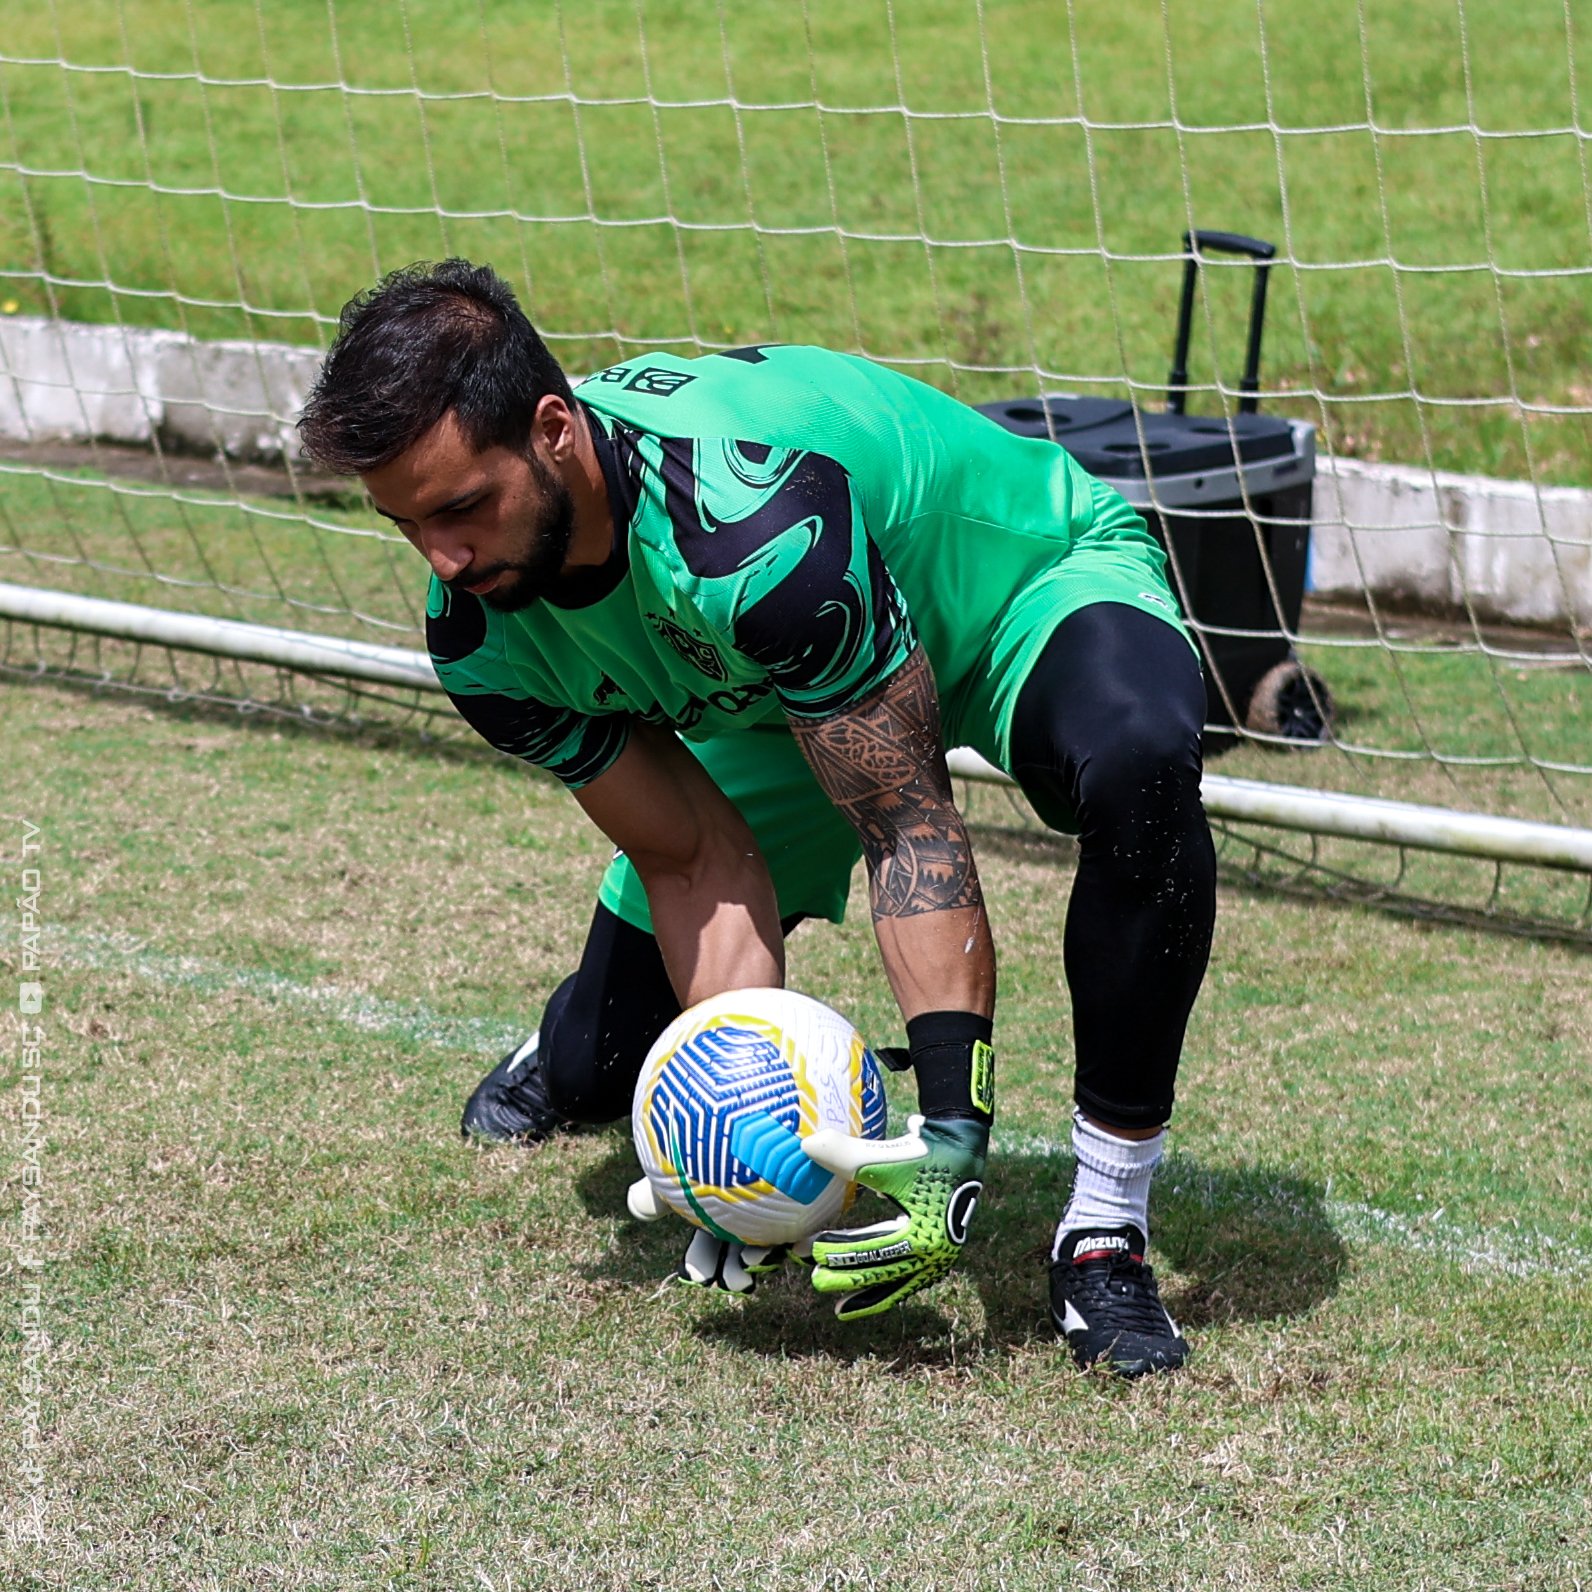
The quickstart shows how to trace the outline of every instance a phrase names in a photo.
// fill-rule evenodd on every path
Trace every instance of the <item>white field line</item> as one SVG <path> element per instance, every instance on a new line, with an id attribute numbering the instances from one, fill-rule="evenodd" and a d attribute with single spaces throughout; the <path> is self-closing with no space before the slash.
<path id="1" fill-rule="evenodd" d="M 525 1038 L 523 1030 L 484 1018 L 452 1018 L 437 1013 L 420 1003 L 397 1003 L 331 983 L 304 983 L 276 973 L 153 951 L 132 936 L 79 933 L 51 938 L 58 963 L 87 970 L 114 972 L 166 987 L 206 994 L 243 993 L 372 1033 L 383 1033 L 424 1045 L 490 1057 L 515 1046 Z M 1320 1210 L 1341 1238 L 1368 1246 L 1408 1248 L 1469 1270 L 1528 1277 L 1553 1273 L 1567 1278 L 1592 1276 L 1592 1252 L 1543 1232 L 1522 1227 L 1482 1229 L 1454 1220 L 1440 1208 L 1414 1217 L 1328 1196 L 1321 1201 Z M 1158 1180 L 1212 1210 L 1233 1197 L 1230 1191 L 1219 1191 L 1211 1174 L 1188 1157 L 1173 1152 L 1158 1174 Z M 1051 1137 L 997 1127 L 997 1148 L 1011 1154 L 1070 1160 L 1071 1145 Z M 1261 1209 L 1298 1203 L 1281 1184 L 1258 1186 L 1252 1198 Z"/>
<path id="2" fill-rule="evenodd" d="M 456 1018 L 438 1014 L 422 1004 L 394 1002 L 331 983 L 306 983 L 266 970 L 240 968 L 191 956 L 175 956 L 152 951 L 133 936 L 78 933 L 57 937 L 52 948 L 61 964 L 80 969 L 120 973 L 168 988 L 186 989 L 200 994 L 244 993 L 275 1004 L 292 1007 L 371 1033 L 381 1033 L 437 1048 L 495 1056 L 520 1044 L 529 1031 L 484 1018 Z"/>
<path id="3" fill-rule="evenodd" d="M 1418 1216 L 1405 1216 L 1363 1202 L 1334 1199 L 1329 1193 L 1320 1200 L 1319 1210 L 1342 1240 L 1367 1246 L 1409 1249 L 1453 1263 L 1465 1271 L 1502 1273 L 1519 1277 L 1553 1274 L 1569 1278 L 1592 1276 L 1592 1252 L 1538 1230 L 1515 1226 L 1487 1230 L 1454 1220 L 1440 1207 Z M 1230 1190 L 1219 1191 L 1211 1173 L 1188 1156 L 1172 1152 L 1157 1173 L 1157 1182 L 1213 1211 L 1235 1198 Z M 1012 1154 L 1071 1158 L 1071 1146 L 1046 1136 L 997 1129 L 995 1135 L 997 1148 Z M 1257 1210 L 1299 1208 L 1299 1200 L 1281 1185 L 1259 1183 L 1248 1199 Z"/>

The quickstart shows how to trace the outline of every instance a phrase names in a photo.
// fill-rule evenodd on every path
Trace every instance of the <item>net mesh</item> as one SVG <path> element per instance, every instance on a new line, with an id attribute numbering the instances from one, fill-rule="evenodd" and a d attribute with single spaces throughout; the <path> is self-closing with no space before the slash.
<path id="1" fill-rule="evenodd" d="M 250 10 L 216 0 L 51 0 L 7 19 L 0 84 L 0 580 L 419 646 L 419 567 L 345 483 L 315 478 L 293 457 L 290 423 L 344 300 L 387 268 L 456 252 L 505 273 L 567 368 L 587 372 L 649 347 L 699 354 L 765 340 L 824 342 L 891 363 L 977 403 L 1058 391 L 1162 407 L 1188 229 L 1222 227 L 1275 241 L 1261 407 L 1316 427 L 1315 589 L 1291 618 L 1274 539 L 1312 511 L 1236 486 L 1269 604 L 1264 624 L 1196 617 L 1211 643 L 1278 633 L 1299 665 L 1293 706 L 1335 711 L 1327 746 L 1304 754 L 1272 725 L 1240 727 L 1221 771 L 1580 824 L 1591 822 L 1592 398 L 1583 362 L 1592 296 L 1592 174 L 1582 100 L 1590 0 L 1263 0 L 1219 10 L 1187 0 L 1128 0 L 1110 8 L 985 0 L 488 4 L 483 0 L 259 0 Z M 11 627 L 1 662 L 12 673 L 54 668 L 297 710 L 302 681 Z M 1239 409 L 1252 268 L 1213 253 L 1197 279 L 1187 408 L 1225 422 Z M 372 713 L 374 699 L 317 686 L 316 712 Z M 1513 483 L 1478 497 L 1459 474 Z"/>

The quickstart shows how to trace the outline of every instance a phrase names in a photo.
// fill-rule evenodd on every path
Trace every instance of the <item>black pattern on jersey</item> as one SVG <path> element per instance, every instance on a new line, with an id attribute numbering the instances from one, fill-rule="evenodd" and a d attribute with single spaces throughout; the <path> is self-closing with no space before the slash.
<path id="1" fill-rule="evenodd" d="M 767 348 L 790 346 L 784 344 L 770 343 L 715 351 L 717 356 L 753 365 L 767 362 Z"/>
<path id="2" fill-rule="evenodd" d="M 751 681 L 736 685 L 727 685 L 708 692 L 705 697 L 690 696 L 683 705 L 671 712 L 655 704 L 643 710 L 638 709 L 636 715 L 652 723 L 687 733 L 699 725 L 709 708 L 728 715 L 737 715 L 754 706 L 769 694 L 774 687 L 767 681 Z"/>
<path id="3" fill-rule="evenodd" d="M 560 779 L 570 785 L 584 784 L 605 770 L 623 749 L 629 732 L 623 716 L 594 717 L 539 702 L 491 692 L 474 693 L 449 691 L 448 696 L 463 719 L 495 749 L 541 766 L 556 763 Z M 477 651 L 487 637 L 488 623 L 484 607 L 473 594 L 442 589 L 442 611 L 427 616 L 427 647 L 435 665 L 460 663 Z"/>
<path id="4" fill-rule="evenodd" d="M 623 750 L 628 738 L 628 718 L 616 713 L 592 716 L 533 700 L 492 693 L 449 693 L 451 701 L 464 720 L 495 749 L 540 766 L 555 768 L 559 778 L 569 787 L 585 784 L 606 770 Z"/>
<path id="5" fill-rule="evenodd" d="M 428 650 L 435 664 L 449 664 L 461 661 L 475 652 L 486 638 L 487 622 L 485 611 L 478 598 L 468 592 L 455 592 L 442 587 L 442 612 L 437 615 L 428 614 L 426 632 Z"/>
<path id="6" fill-rule="evenodd" d="M 855 571 L 855 530 L 849 477 L 837 461 L 816 452 L 798 453 L 754 443 L 737 443 L 723 453 L 724 462 L 748 489 L 749 511 L 737 519 L 718 519 L 700 499 L 695 440 L 660 437 L 665 503 L 680 554 L 691 574 L 710 580 L 732 578 L 773 557 L 774 544 L 789 559 L 793 533 L 805 534 L 807 545 L 777 585 L 735 613 L 732 636 L 738 650 L 766 668 L 780 690 L 799 699 L 787 705 L 804 717 L 822 717 L 842 709 L 877 686 L 909 620 L 897 588 L 872 538 L 866 538 L 863 572 Z"/>
<path id="7" fill-rule="evenodd" d="M 614 467 L 613 473 L 603 472 L 610 495 L 610 510 L 615 520 L 617 541 L 623 541 L 636 515 L 640 493 L 640 482 L 646 467 L 640 451 L 641 432 L 619 420 L 604 417 L 611 430 L 611 435 L 606 439 L 610 460 Z M 593 421 L 594 434 L 601 436 L 601 431 Z M 617 503 L 613 500 L 616 493 L 619 499 Z"/>

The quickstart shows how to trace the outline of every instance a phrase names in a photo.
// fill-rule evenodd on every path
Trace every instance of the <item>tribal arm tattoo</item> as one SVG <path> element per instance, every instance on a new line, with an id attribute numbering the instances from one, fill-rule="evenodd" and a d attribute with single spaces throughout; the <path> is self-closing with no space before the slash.
<path id="1" fill-rule="evenodd" d="M 793 732 L 821 787 L 857 831 L 871 882 L 874 920 L 906 918 L 947 909 L 972 908 L 982 913 L 982 895 L 965 823 L 957 810 L 941 743 L 938 702 L 931 666 L 920 646 L 877 692 L 845 711 L 818 721 L 791 720 Z"/>

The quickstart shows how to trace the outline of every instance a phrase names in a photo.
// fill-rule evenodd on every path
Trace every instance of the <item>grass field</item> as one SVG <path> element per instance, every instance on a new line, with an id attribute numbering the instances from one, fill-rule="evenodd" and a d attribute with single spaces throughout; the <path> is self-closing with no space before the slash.
<path id="1" fill-rule="evenodd" d="M 44 980 L 40 1446 L 28 1451 L 15 1405 L 3 1425 L 8 1476 L 38 1463 L 43 1489 L 11 1488 L 0 1583 L 18 1589 L 888 1587 L 1568 1592 L 1586 1583 L 1592 1462 L 1592 1220 L 1583 1189 L 1592 1124 L 1592 986 L 1585 949 L 1224 890 L 1215 963 L 1191 1033 L 1173 1154 L 1154 1195 L 1154 1258 L 1197 1353 L 1186 1375 L 1127 1388 L 1073 1371 L 1042 1320 L 1043 1245 L 1066 1180 L 1067 1003 L 1055 954 L 1071 859 L 984 794 L 972 802 L 1003 962 L 1003 1099 L 988 1202 L 960 1274 L 892 1320 L 842 1329 L 794 1277 L 743 1303 L 662 1287 L 683 1230 L 637 1226 L 622 1212 L 631 1154 L 619 1131 L 575 1136 L 535 1154 L 466 1152 L 453 1132 L 462 1092 L 523 1029 L 575 953 L 604 851 L 552 786 L 462 748 L 346 735 L 45 684 L 7 686 L 6 960 L 14 966 L 22 821 L 38 825 Z M 895 1030 L 864 923 L 797 934 L 792 981 L 838 1003 L 881 1043 Z M 20 1066 L 9 1064 L 6 1238 L 18 1245 Z"/>
<path id="2" fill-rule="evenodd" d="M 1166 377 L 1182 234 L 1187 225 L 1249 231 L 1282 243 L 1264 374 L 1280 405 L 1319 421 L 1329 450 L 1558 482 L 1592 482 L 1587 375 L 1592 206 L 1583 124 L 1592 0 L 1367 0 L 1356 6 L 1280 0 L 1219 10 L 1188 0 L 1077 7 L 1038 0 L 841 0 L 503 5 L 474 0 L 273 0 L 247 11 L 218 0 L 84 0 L 18 10 L 0 50 L 0 262 L 20 310 L 319 344 L 343 301 L 382 269 L 452 250 L 491 260 L 511 276 L 573 370 L 590 370 L 639 345 L 819 341 L 904 361 L 974 400 L 1048 384 L 1158 385 Z M 1248 277 L 1213 270 L 1196 346 L 1196 380 L 1237 382 Z"/>
<path id="3" fill-rule="evenodd" d="M 1068 1178 L 1069 1005 L 1057 954 L 1073 855 L 987 788 L 967 793 L 1002 958 L 1002 1097 L 988 1197 L 960 1272 L 891 1319 L 842 1328 L 795 1275 L 739 1302 L 666 1285 L 685 1231 L 628 1219 L 625 1132 L 574 1135 L 532 1154 L 467 1151 L 454 1130 L 467 1088 L 526 1029 L 577 953 L 605 849 L 561 792 L 439 727 L 344 732 L 159 694 L 195 690 L 350 706 L 315 684 L 5 627 L 0 961 L 20 981 L 23 862 L 38 867 L 46 987 L 36 1096 L 16 1019 L 6 1029 L 1 1587 L 26 1592 L 226 1589 L 1006 1588 L 1037 1592 L 1575 1592 L 1592 1586 L 1592 1206 L 1592 984 L 1584 878 L 1511 872 L 1499 906 L 1570 939 L 1418 918 L 1291 891 L 1286 863 L 1243 889 L 1243 845 L 1229 844 L 1215 959 L 1190 1035 L 1173 1147 L 1154 1194 L 1152 1256 L 1197 1352 L 1186 1374 L 1129 1388 L 1076 1372 L 1044 1321 L 1044 1251 Z M 1189 220 L 1279 239 L 1265 381 L 1334 451 L 1592 483 L 1585 342 L 1592 247 L 1584 104 L 1592 0 L 1043 4 L 1039 0 L 533 4 L 352 0 L 82 0 L 18 10 L 0 39 L 0 300 L 23 310 L 318 344 L 343 300 L 382 268 L 455 249 L 496 261 L 577 371 L 642 345 L 810 338 L 893 358 L 977 401 L 1048 381 L 1108 390 L 1164 378 L 1178 274 L 1170 254 Z M 413 646 L 419 566 L 351 497 L 286 498 L 0 464 L 0 578 Z M 1339 698 L 1344 746 L 1312 755 L 1236 750 L 1216 771 L 1592 824 L 1590 782 L 1527 765 L 1584 761 L 1592 680 L 1573 646 L 1386 620 L 1381 632 L 1316 611 L 1301 650 Z M 877 1044 L 901 1037 L 862 914 L 794 938 L 791 982 L 842 1007 Z M 1237 377 L 1246 278 L 1210 271 L 1195 373 Z M 1488 902 L 1488 865 L 1416 858 L 1397 890 L 1439 901 Z M 18 676 L 39 661 L 143 684 L 145 697 Z M 1316 861 L 1395 874 L 1400 859 L 1327 846 Z"/>

